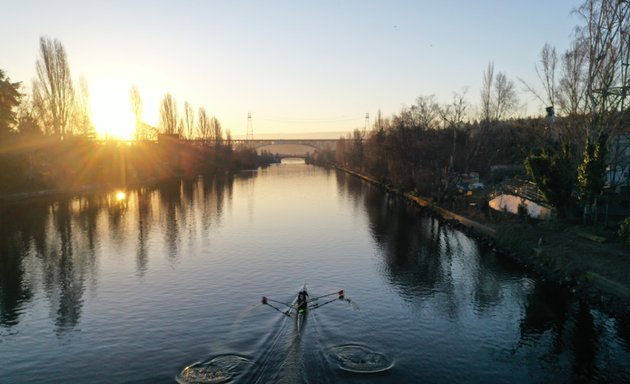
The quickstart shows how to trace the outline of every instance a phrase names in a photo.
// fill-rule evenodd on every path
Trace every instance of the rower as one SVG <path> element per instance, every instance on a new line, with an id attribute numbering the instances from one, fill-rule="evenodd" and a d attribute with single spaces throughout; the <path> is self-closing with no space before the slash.
<path id="1" fill-rule="evenodd" d="M 307 309 L 308 305 L 307 301 L 308 295 L 308 294 L 305 290 L 301 290 L 298 294 L 297 301 L 296 306 L 297 304 L 297 311 L 299 312 L 303 312 Z"/>

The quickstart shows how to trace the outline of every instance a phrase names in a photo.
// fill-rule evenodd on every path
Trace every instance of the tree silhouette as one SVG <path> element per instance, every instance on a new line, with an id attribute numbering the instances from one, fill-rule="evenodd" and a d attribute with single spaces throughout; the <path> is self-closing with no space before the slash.
<path id="1" fill-rule="evenodd" d="M 211 139 L 212 131 L 209 118 L 206 111 L 204 107 L 200 107 L 197 114 L 198 118 L 197 128 L 198 134 L 201 139 L 205 141 L 209 141 Z"/>
<path id="2" fill-rule="evenodd" d="M 85 78 L 81 77 L 79 81 L 79 87 L 76 93 L 75 102 L 72 118 L 73 131 L 78 134 L 88 137 L 95 137 L 95 130 L 90 117 L 90 95 L 87 81 Z"/>
<path id="3" fill-rule="evenodd" d="M 184 133 L 187 139 L 192 139 L 194 131 L 195 124 L 195 120 L 194 111 L 191 105 L 188 101 L 185 101 L 184 106 L 184 111 L 182 119 L 183 119 L 183 123 Z"/>
<path id="4" fill-rule="evenodd" d="M 135 125 L 136 133 L 135 131 L 136 140 L 142 140 L 147 139 L 146 134 L 144 131 L 144 128 L 141 122 L 142 117 L 143 107 L 142 100 L 138 89 L 135 85 L 130 88 L 130 98 L 131 110 L 135 118 Z"/>
<path id="5" fill-rule="evenodd" d="M 176 103 L 173 97 L 170 93 L 167 93 L 162 100 L 160 108 L 160 116 L 159 125 L 162 133 L 167 134 L 176 134 L 178 131 L 178 122 L 179 122 Z"/>
<path id="6" fill-rule="evenodd" d="M 33 101 L 37 116 L 46 133 L 63 137 L 68 133 L 69 123 L 74 103 L 74 91 L 69 66 L 65 49 L 59 40 L 40 37 L 40 56 L 36 63 L 36 70 L 37 76 L 33 83 Z"/>
<path id="7" fill-rule="evenodd" d="M 0 68 L 0 136 L 6 135 L 12 128 L 16 124 L 17 120 L 15 109 L 20 103 L 21 95 L 19 91 L 20 82 L 12 83 L 9 78 L 5 75 L 4 71 Z"/>
<path id="8" fill-rule="evenodd" d="M 494 62 L 490 62 L 483 74 L 483 79 L 481 93 L 481 119 L 486 122 L 498 121 L 513 113 L 518 105 L 518 99 L 513 81 L 509 80 L 503 71 L 495 74 Z"/>

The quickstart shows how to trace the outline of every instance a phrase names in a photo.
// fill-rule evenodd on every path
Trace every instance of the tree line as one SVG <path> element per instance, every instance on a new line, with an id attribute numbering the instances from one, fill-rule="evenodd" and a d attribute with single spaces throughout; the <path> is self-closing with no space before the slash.
<path id="1" fill-rule="evenodd" d="M 170 93 L 166 93 L 160 102 L 158 127 L 153 127 L 146 123 L 142 119 L 143 105 L 141 96 L 138 87 L 134 85 L 130 91 L 130 99 L 131 109 L 135 118 L 135 140 L 152 140 L 156 139 L 156 134 L 161 133 L 173 135 L 177 135 L 184 139 L 190 140 L 197 139 L 205 143 L 218 143 L 220 146 L 224 141 L 231 142 L 231 132 L 227 129 L 224 134 L 221 122 L 214 116 L 210 116 L 204 107 L 199 107 L 196 114 L 190 102 L 185 101 L 183 105 L 183 111 L 179 111 L 175 97 Z"/>
<path id="2" fill-rule="evenodd" d="M 540 84 L 530 84 L 520 79 L 520 83 L 545 106 L 545 116 L 523 118 L 518 116 L 519 102 L 515 83 L 490 62 L 482 73 L 482 85 L 476 114 L 468 98 L 467 88 L 453 94 L 453 100 L 447 103 L 439 103 L 433 95 L 417 97 L 416 102 L 387 118 L 379 112 L 370 130 L 358 129 L 338 141 L 335 151 L 315 154 L 312 162 L 335 163 L 368 174 L 384 183 L 432 197 L 439 201 L 447 199 L 456 191 L 462 175 L 476 170 L 485 181 L 497 176 L 493 170 L 509 168 L 501 165 L 521 165 L 524 176 L 536 183 L 546 200 L 556 208 L 559 216 L 566 216 L 579 208 L 586 222 L 590 222 L 597 218 L 597 208 L 609 185 L 613 191 L 622 182 L 628 187 L 630 141 L 628 93 L 630 89 L 630 3 L 616 0 L 586 0 L 575 12 L 582 18 L 570 48 L 560 54 L 549 44 L 543 45 L 535 68 Z"/>
<path id="3" fill-rule="evenodd" d="M 59 40 L 40 37 L 39 56 L 36 61 L 36 76 L 32 84 L 30 94 L 23 92 L 22 82 L 14 82 L 0 69 L 0 177 L 0 193 L 20 192 L 47 189 L 75 189 L 80 187 L 109 185 L 124 186 L 174 176 L 193 177 L 198 174 L 250 168 L 273 161 L 271 155 L 259 156 L 255 150 L 247 148 L 233 148 L 230 130 L 224 131 L 219 119 L 209 115 L 203 107 L 198 109 L 196 116 L 190 103 L 185 102 L 183 112 L 180 116 L 174 96 L 167 92 L 161 102 L 158 128 L 142 121 L 143 101 L 136 85 L 130 88 L 130 106 L 136 122 L 135 141 L 129 144 L 113 141 L 95 142 L 96 132 L 90 116 L 90 96 L 87 81 L 83 78 L 79 79 L 77 88 L 72 79 L 65 49 Z M 177 140 L 158 140 L 160 134 L 177 135 Z M 199 139 L 194 143 L 178 138 Z"/>

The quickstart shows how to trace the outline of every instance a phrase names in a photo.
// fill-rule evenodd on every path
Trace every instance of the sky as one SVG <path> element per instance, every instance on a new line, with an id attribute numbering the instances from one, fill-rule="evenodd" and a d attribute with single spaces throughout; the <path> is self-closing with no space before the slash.
<path id="1" fill-rule="evenodd" d="M 468 87 L 467 100 L 471 105 L 478 105 L 483 72 L 490 61 L 517 84 L 523 114 L 543 114 L 544 106 L 524 91 L 519 78 L 538 87 L 535 68 L 542 46 L 549 42 L 561 52 L 569 47 L 575 28 L 581 21 L 572 11 L 583 1 L 571 0 L 498 0 L 382 1 L 364 0 L 276 1 L 272 0 L 178 1 L 44 1 L 20 0 L 3 3 L 3 21 L 0 25 L 0 66 L 13 81 L 22 81 L 28 90 L 34 78 L 40 36 L 59 39 L 66 49 L 73 78 L 85 77 L 89 86 L 94 123 L 100 132 L 122 130 L 134 124 L 129 99 L 130 87 L 137 86 L 143 101 L 143 120 L 157 126 L 160 100 L 170 92 L 181 109 L 186 100 L 196 109 L 202 106 L 237 137 L 245 136 L 250 112 L 254 134 L 347 131 L 364 127 L 366 112 L 372 120 L 379 109 L 386 116 L 399 113 L 402 107 L 413 104 L 418 96 L 434 95 L 442 103 L 451 102 L 453 93 Z"/>

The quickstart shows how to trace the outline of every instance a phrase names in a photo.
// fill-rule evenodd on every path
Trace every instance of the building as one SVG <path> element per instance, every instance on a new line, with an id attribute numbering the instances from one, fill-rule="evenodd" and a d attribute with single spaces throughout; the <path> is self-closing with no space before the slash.
<path id="1" fill-rule="evenodd" d="M 617 135 L 610 140 L 609 149 L 609 158 L 610 162 L 607 169 L 607 184 L 613 191 L 624 193 L 630 193 L 630 132 L 625 132 Z"/>

